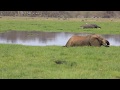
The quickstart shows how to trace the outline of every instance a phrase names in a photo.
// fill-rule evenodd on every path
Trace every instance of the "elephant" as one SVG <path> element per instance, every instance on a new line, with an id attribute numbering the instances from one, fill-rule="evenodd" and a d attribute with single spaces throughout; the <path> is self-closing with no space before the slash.
<path id="1" fill-rule="evenodd" d="M 92 35 L 83 36 L 79 36 L 75 35 L 70 38 L 67 42 L 65 46 L 66 47 L 70 47 L 83 46 L 94 46 L 98 47 L 102 46 L 109 47 L 110 45 L 109 41 L 104 38 L 100 35 L 96 34 L 90 34 Z"/>
<path id="2" fill-rule="evenodd" d="M 95 24 L 87 24 L 79 27 L 82 27 L 83 29 L 90 28 L 101 28 L 101 27 Z"/>

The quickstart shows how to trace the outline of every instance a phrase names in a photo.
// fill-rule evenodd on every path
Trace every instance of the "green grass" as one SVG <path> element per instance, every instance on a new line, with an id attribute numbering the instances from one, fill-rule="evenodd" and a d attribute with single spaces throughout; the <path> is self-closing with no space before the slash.
<path id="1" fill-rule="evenodd" d="M 112 19 L 89 19 L 91 18 L 85 19 L 87 21 L 81 21 L 83 20 L 79 18 L 73 19 L 67 19 L 67 20 L 51 18 L 47 19 L 43 18 L 36 18 L 38 17 L 33 18 L 23 17 L 24 18 L 16 17 L 3 17 L 1 18 L 0 19 L 0 32 L 2 32 L 10 30 L 17 30 L 21 31 L 19 30 L 29 31 L 34 30 L 39 31 L 56 32 L 79 32 L 79 33 L 81 32 L 90 33 L 107 34 L 120 34 L 120 29 L 119 31 L 120 25 L 120 19 L 113 19 L 113 21 L 110 20 Z M 83 29 L 79 27 L 82 25 L 86 23 L 94 23 L 102 27 L 101 29 Z"/>
<path id="2" fill-rule="evenodd" d="M 62 78 L 69 79 L 78 79 L 85 78 L 90 79 L 103 78 L 107 79 L 112 78 L 120 78 L 120 61 L 119 63 L 120 58 L 119 51 L 120 47 L 115 47 L 113 46 L 108 48 L 104 47 L 68 47 L 70 48 L 55 46 L 29 46 L 15 45 L 5 44 L 7 45 L 1 44 L 0 47 L 0 59 L 1 57 L 0 64 L 0 77 L 1 79 L 8 78 L 8 79 L 15 78 L 21 79 L 24 78 L 31 78 L 36 79 L 34 78 L 45 79 L 58 79 Z M 64 63 L 56 63 L 56 61 L 62 62 Z"/>
<path id="3" fill-rule="evenodd" d="M 119 46 L 101 47 L 69 47 L 69 48 L 58 46 L 28 46 L 18 45 L 4 44 L 0 44 L 0 78 L 3 79 L 25 79 L 23 78 L 32 79 L 62 79 L 60 78 L 67 79 L 109 79 L 120 78 L 120 48 Z M 64 20 L 60 19 L 60 20 L 56 19 L 34 18 L 23 17 L 25 18 L 17 17 L 3 17 L 1 18 L 0 19 L 0 31 L 1 33 L 8 30 L 31 31 L 35 30 L 38 31 L 60 32 L 84 32 L 88 33 L 109 34 L 120 34 L 119 26 L 120 20 L 116 20 L 115 18 L 112 22 L 108 19 L 98 19 L 98 22 L 94 19 L 87 19 L 89 20 L 82 22 L 81 20 L 83 19 L 72 19 Z M 84 24 L 85 22 L 90 23 L 95 23 L 102 27 L 102 29 L 85 29 L 85 30 L 80 28 L 80 25 Z"/>

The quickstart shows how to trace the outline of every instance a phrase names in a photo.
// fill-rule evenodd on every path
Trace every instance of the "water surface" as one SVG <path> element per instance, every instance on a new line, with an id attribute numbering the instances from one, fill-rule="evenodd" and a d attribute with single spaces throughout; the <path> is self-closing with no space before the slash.
<path id="1" fill-rule="evenodd" d="M 76 33 L 60 32 L 48 32 L 32 31 L 7 31 L 9 32 L 1 33 L 0 34 L 0 43 L 3 44 L 1 43 L 6 44 L 19 44 L 23 45 L 38 46 L 46 46 L 51 45 L 64 46 L 70 37 L 74 35 L 89 35 L 86 33 Z M 110 42 L 111 46 L 120 46 L 120 35 L 111 35 L 107 34 L 105 35 L 101 35 L 105 38 Z"/>

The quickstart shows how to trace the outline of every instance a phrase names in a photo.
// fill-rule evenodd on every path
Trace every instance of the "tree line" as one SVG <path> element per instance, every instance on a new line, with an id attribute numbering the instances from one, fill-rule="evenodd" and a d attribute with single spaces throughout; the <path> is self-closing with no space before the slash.
<path id="1" fill-rule="evenodd" d="M 47 17 L 62 18 L 119 18 L 120 16 L 120 11 L 0 11 L 0 16 L 17 16 L 26 17 L 24 16 L 31 17 Z"/>

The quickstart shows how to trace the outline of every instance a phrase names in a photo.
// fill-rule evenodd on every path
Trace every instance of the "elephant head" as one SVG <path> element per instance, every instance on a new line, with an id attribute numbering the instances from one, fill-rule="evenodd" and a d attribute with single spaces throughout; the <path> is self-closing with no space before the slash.
<path id="1" fill-rule="evenodd" d="M 107 40 L 101 36 L 96 34 L 92 35 L 90 35 L 90 41 L 89 41 L 92 47 L 93 46 L 102 46 L 102 45 L 106 47 L 109 47 L 110 44 L 108 40 Z"/>
<path id="2" fill-rule="evenodd" d="M 96 34 L 92 34 L 94 35 L 80 36 L 72 36 L 68 41 L 65 46 L 67 47 L 70 46 L 98 46 L 99 47 L 103 45 L 103 46 L 108 47 L 109 47 L 110 44 L 108 40 L 107 40 L 101 36 Z"/>

